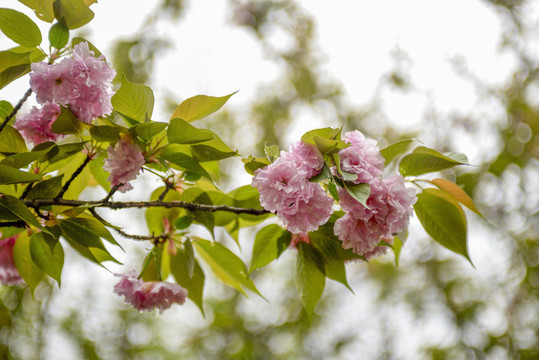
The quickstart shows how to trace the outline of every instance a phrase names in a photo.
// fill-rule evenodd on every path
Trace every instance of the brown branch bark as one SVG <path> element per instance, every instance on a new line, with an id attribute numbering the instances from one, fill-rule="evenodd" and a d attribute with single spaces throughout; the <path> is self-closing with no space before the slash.
<path id="1" fill-rule="evenodd" d="M 0 125 L 0 132 L 1 132 L 10 120 L 14 117 L 31 94 L 33 89 L 29 88 L 24 95 L 19 101 L 12 111 L 4 120 Z"/>

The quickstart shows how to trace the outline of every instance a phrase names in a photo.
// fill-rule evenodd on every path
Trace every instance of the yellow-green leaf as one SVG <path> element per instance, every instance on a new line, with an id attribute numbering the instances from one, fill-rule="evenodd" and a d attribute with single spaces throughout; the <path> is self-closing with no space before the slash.
<path id="1" fill-rule="evenodd" d="M 41 33 L 37 25 L 26 15 L 16 10 L 5 8 L 0 8 L 0 30 L 9 38 L 20 45 L 30 48 L 35 47 L 41 44 L 42 38 Z"/>
<path id="2" fill-rule="evenodd" d="M 179 118 L 184 120 L 187 122 L 191 122 L 205 117 L 217 111 L 227 102 L 230 97 L 236 93 L 236 92 L 220 97 L 216 97 L 203 95 L 199 95 L 189 98 L 184 101 L 176 108 L 171 117 L 171 119 Z"/>
<path id="3" fill-rule="evenodd" d="M 437 178 L 430 181 L 433 184 L 450 195 L 456 200 L 483 218 L 483 216 L 479 210 L 478 210 L 473 201 L 466 193 L 463 189 L 456 184 L 452 182 L 441 178 Z"/>

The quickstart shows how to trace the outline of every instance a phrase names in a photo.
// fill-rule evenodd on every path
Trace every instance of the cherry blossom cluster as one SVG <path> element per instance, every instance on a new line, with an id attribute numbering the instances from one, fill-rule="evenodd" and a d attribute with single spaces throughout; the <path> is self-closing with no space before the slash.
<path id="1" fill-rule="evenodd" d="M 151 311 L 156 308 L 160 310 L 160 314 L 174 303 L 183 304 L 188 295 L 188 291 L 179 285 L 174 283 L 162 282 L 145 282 L 138 278 L 138 274 L 134 269 L 125 274 L 121 275 L 115 274 L 122 279 L 114 286 L 114 292 L 119 295 L 124 297 L 126 302 L 139 311 Z"/>
<path id="2" fill-rule="evenodd" d="M 51 126 L 60 113 L 60 105 L 68 107 L 79 120 L 89 124 L 95 118 L 110 114 L 112 110 L 111 98 L 113 94 L 111 82 L 116 73 L 105 60 L 103 56 L 95 57 L 95 52 L 90 50 L 87 42 L 83 42 L 74 46 L 72 56 L 56 64 L 40 63 L 31 64 L 30 83 L 31 89 L 36 95 L 37 102 L 44 106 L 39 109 L 35 107 L 29 113 L 18 118 L 15 127 L 21 131 L 26 140 L 36 144 L 51 140 L 55 141 L 61 139 L 62 135 L 56 134 L 51 131 Z"/>
<path id="3" fill-rule="evenodd" d="M 103 168 L 111 174 L 108 178 L 112 187 L 119 185 L 118 191 L 125 192 L 133 188 L 129 181 L 136 178 L 145 162 L 145 159 L 140 149 L 137 145 L 133 144 L 126 139 L 122 139 L 115 144 L 117 145 L 108 148 L 108 155 Z"/>
<path id="4" fill-rule="evenodd" d="M 412 205 L 416 202 L 415 190 L 406 188 L 403 177 L 397 174 L 383 180 L 384 160 L 375 140 L 367 138 L 358 130 L 344 133 L 343 141 L 349 145 L 338 152 L 341 171 L 358 176 L 350 183 L 357 184 L 366 183 L 370 185 L 370 193 L 365 206 L 355 199 L 343 187 L 338 189 L 339 203 L 346 214 L 338 219 L 334 226 L 335 235 L 343 242 L 343 248 L 350 249 L 368 259 L 386 253 L 387 247 L 383 243 L 392 244 L 394 236 L 407 228 L 413 210 Z M 267 210 L 276 214 L 290 232 L 296 234 L 314 231 L 327 222 L 332 212 L 334 202 L 317 182 L 309 181 L 311 177 L 320 173 L 324 165 L 324 159 L 315 146 L 302 142 L 297 142 L 290 147 L 289 152 L 282 151 L 280 156 L 274 163 L 256 171 L 251 184 L 259 190 L 261 205 Z M 337 168 L 332 165 L 331 172 L 337 176 Z"/>

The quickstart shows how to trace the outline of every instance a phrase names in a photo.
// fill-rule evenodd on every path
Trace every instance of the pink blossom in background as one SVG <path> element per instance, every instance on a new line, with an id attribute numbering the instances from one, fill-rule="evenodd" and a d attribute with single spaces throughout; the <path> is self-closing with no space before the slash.
<path id="1" fill-rule="evenodd" d="M 158 307 L 161 313 L 175 303 L 182 305 L 188 295 L 188 291 L 179 285 L 174 283 L 162 282 L 145 282 L 137 277 L 139 276 L 134 269 L 125 274 L 116 274 L 114 275 L 120 277 L 120 281 L 114 286 L 114 292 L 119 295 L 124 297 L 126 302 L 139 311 L 151 311 Z"/>
<path id="2" fill-rule="evenodd" d="M 358 178 L 352 182 L 357 184 L 362 183 L 368 183 L 381 176 L 384 166 L 384 159 L 379 149 L 375 140 L 366 138 L 360 131 L 346 132 L 343 140 L 351 146 L 339 151 L 341 170 L 358 175 Z"/>
<path id="3" fill-rule="evenodd" d="M 60 113 L 61 109 L 59 105 L 51 103 L 45 103 L 41 109 L 33 107 L 30 113 L 25 114 L 18 117 L 14 127 L 21 132 L 26 141 L 31 142 L 36 145 L 46 141 L 55 141 L 63 138 L 65 136 L 52 132 L 51 128 L 52 124 L 57 118 Z"/>
<path id="4" fill-rule="evenodd" d="M 302 141 L 297 141 L 299 142 L 292 143 L 287 154 L 284 150 L 281 154 L 281 157 L 288 158 L 289 161 L 293 161 L 300 170 L 304 170 L 308 179 L 320 173 L 324 165 L 324 161 L 322 155 L 314 145 L 306 143 Z"/>
<path id="5" fill-rule="evenodd" d="M 109 147 L 108 150 L 108 156 L 104 163 L 104 169 L 110 173 L 108 179 L 113 187 L 120 184 L 125 184 L 118 189 L 121 193 L 133 189 L 129 181 L 136 178 L 145 162 L 145 159 L 139 147 L 123 139 L 116 143 L 115 148 Z"/>
<path id="6" fill-rule="evenodd" d="M 405 188 L 404 178 L 399 174 L 383 180 L 376 180 L 370 183 L 371 193 L 367 201 L 368 209 L 349 195 L 345 189 L 339 189 L 340 204 L 347 213 L 335 222 L 334 232 L 343 242 L 343 248 L 351 248 L 355 252 L 364 256 L 374 250 L 382 238 L 389 238 L 407 228 L 413 210 L 412 206 L 417 200 L 414 189 Z"/>
<path id="7" fill-rule="evenodd" d="M 272 164 L 255 171 L 255 176 L 252 181 L 252 186 L 257 188 L 260 194 L 261 205 L 267 210 L 277 214 L 291 233 L 314 231 L 328 220 L 332 212 L 333 200 L 323 191 L 318 183 L 309 182 L 307 175 L 309 173 L 298 166 L 294 157 L 286 156 L 281 156 Z"/>
<path id="8" fill-rule="evenodd" d="M 4 285 L 15 285 L 23 283 L 24 281 L 19 274 L 14 264 L 13 257 L 13 249 L 18 235 L 1 240 L 0 241 L 0 283 Z"/>
<path id="9" fill-rule="evenodd" d="M 64 106 L 68 106 L 81 121 L 88 123 L 98 117 L 110 114 L 112 111 L 111 98 L 113 94 L 111 82 L 116 73 L 109 65 L 102 56 L 96 58 L 93 51 L 89 50 L 88 43 L 84 42 L 74 46 L 73 57 L 64 59 L 58 64 L 35 63 L 31 65 L 30 84 L 32 89 L 35 93 L 38 102 L 42 104 L 50 101 Z"/>

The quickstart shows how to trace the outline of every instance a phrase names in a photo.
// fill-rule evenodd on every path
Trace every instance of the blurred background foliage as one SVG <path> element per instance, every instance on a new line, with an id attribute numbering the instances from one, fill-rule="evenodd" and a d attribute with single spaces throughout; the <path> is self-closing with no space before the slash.
<path id="1" fill-rule="evenodd" d="M 455 64 L 455 73 L 473 83 L 480 96 L 504 110 L 494 119 L 479 119 L 473 114 L 443 115 L 436 109 L 426 109 L 420 132 L 404 134 L 385 120 L 383 108 L 376 99 L 387 89 L 409 95 L 414 92 L 414 80 L 408 73 L 406 49 L 396 49 L 393 54 L 393 64 L 372 97 L 372 103 L 359 108 L 346 102 L 339 81 L 328 76 L 320 67 L 323 60 L 317 47 L 316 19 L 293 0 L 273 1 L 228 0 L 230 23 L 247 31 L 258 41 L 266 56 L 281 67 L 281 78 L 260 85 L 257 99 L 241 117 L 229 109 L 220 112 L 211 128 L 230 143 L 240 136 L 241 121 L 250 120 L 258 129 L 250 153 L 262 155 L 265 142 L 287 148 L 282 137 L 294 123 L 294 108 L 307 107 L 340 121 L 346 130 L 356 128 L 379 140 L 382 146 L 402 138 L 416 137 L 444 151 L 459 151 L 451 137 L 460 130 L 472 135 L 479 145 L 487 136 L 495 139 L 495 151 L 482 157 L 477 166 L 444 173 L 458 182 L 476 200 L 489 222 L 469 215 L 473 230 L 468 237 L 471 244 L 478 236 L 487 239 L 484 243 L 503 260 L 495 260 L 487 274 L 479 273 L 462 260 L 418 235 L 411 236 L 405 249 L 407 260 L 397 269 L 390 256 L 367 264 L 350 264 L 348 276 L 355 295 L 338 286 L 328 286 L 310 326 L 301 308 L 291 273 L 291 257 L 254 275 L 262 293 L 277 293 L 270 304 L 251 298 L 247 299 L 210 279 L 206 286 L 205 321 L 197 313 L 179 321 L 174 318 L 182 309 L 159 316 L 136 313 L 128 307 L 102 308 L 100 294 L 92 292 L 92 279 L 82 290 L 86 302 L 59 311 L 57 289 L 51 284 L 41 284 L 33 300 L 28 292 L 19 288 L 1 288 L 0 293 L 0 357 L 11 359 L 56 359 L 54 349 L 72 354 L 69 358 L 92 359 L 312 359 L 367 358 L 390 359 L 539 359 L 539 96 L 539 58 L 525 46 L 538 27 L 525 25 L 523 10 L 529 1 L 483 1 L 497 11 L 504 27 L 500 47 L 518 58 L 518 68 L 508 83 L 494 86 L 478 78 L 462 64 Z M 173 43 L 173 38 L 156 37 L 152 28 L 159 22 L 181 22 L 188 7 L 184 0 L 165 0 L 151 13 L 135 35 L 118 41 L 110 57 L 115 67 L 132 81 L 151 84 L 155 58 Z M 275 46 L 268 34 L 276 29 L 285 33 L 290 47 Z M 493 125 L 496 133 L 485 133 L 481 124 L 484 120 Z M 224 168 L 224 181 L 234 170 Z M 366 308 L 348 312 L 359 304 Z M 367 303 L 355 299 L 370 298 Z"/>

